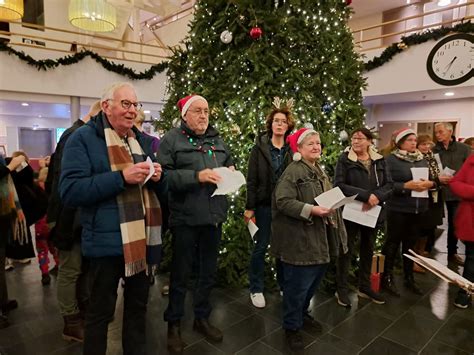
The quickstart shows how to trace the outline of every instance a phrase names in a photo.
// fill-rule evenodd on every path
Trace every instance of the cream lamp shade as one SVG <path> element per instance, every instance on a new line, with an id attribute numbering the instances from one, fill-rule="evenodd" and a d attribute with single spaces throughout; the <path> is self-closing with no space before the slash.
<path id="1" fill-rule="evenodd" d="M 95 32 L 109 32 L 114 30 L 117 26 L 116 9 L 111 5 L 103 0 L 70 0 L 68 17 L 71 24 L 76 27 L 85 30 Z"/>
<path id="2" fill-rule="evenodd" d="M 17 20 L 22 18 L 24 14 L 24 7 L 23 0 L 0 0 L 0 20 Z"/>

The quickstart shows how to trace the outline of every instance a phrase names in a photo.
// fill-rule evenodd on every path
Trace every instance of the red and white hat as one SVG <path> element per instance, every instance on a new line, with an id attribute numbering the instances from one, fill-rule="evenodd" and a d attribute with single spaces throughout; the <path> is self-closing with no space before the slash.
<path id="1" fill-rule="evenodd" d="M 199 95 L 193 95 L 195 94 L 184 97 L 177 102 L 177 106 L 181 112 L 181 116 L 183 119 L 185 115 L 192 103 L 198 100 L 202 100 L 206 102 L 207 104 L 207 100 L 203 97 Z"/>
<path id="2" fill-rule="evenodd" d="M 398 144 L 399 141 L 405 137 L 412 134 L 416 135 L 416 133 L 413 129 L 407 128 L 403 128 L 394 132 L 393 135 L 395 143 Z"/>
<path id="3" fill-rule="evenodd" d="M 292 159 L 296 161 L 301 160 L 301 155 L 298 151 L 298 144 L 299 144 L 310 134 L 317 134 L 317 132 L 313 129 L 305 128 L 301 128 L 294 133 L 290 135 L 286 138 L 286 141 L 289 145 L 294 154 Z"/>

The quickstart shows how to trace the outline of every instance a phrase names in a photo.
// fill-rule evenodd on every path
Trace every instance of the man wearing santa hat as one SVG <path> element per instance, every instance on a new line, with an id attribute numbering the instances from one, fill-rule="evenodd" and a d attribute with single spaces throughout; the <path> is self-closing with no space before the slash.
<path id="1" fill-rule="evenodd" d="M 168 349 L 174 353 L 181 353 L 185 346 L 180 334 L 180 320 L 184 314 L 184 303 L 188 282 L 194 259 L 199 272 L 193 296 L 194 304 L 194 330 L 200 332 L 211 342 L 221 342 L 223 337 L 221 331 L 209 323 L 209 318 L 212 308 L 209 301 L 210 292 L 214 284 L 222 223 L 226 220 L 228 205 L 225 195 L 211 197 L 221 178 L 212 168 L 227 167 L 234 169 L 230 151 L 215 128 L 209 125 L 209 107 L 206 99 L 198 95 L 190 95 L 178 101 L 177 105 L 181 114 L 181 122 L 180 127 L 172 129 L 162 138 L 158 154 L 158 160 L 167 172 L 169 193 L 170 227 L 173 236 L 172 249 L 172 262 L 170 282 L 169 303 L 163 318 L 168 322 Z"/>

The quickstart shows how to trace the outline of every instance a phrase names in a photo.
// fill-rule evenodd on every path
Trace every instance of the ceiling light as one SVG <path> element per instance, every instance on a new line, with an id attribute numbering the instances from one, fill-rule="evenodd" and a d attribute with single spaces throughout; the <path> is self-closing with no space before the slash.
<path id="1" fill-rule="evenodd" d="M 5 20 L 18 20 L 22 18 L 24 14 L 24 7 L 23 0 L 0 0 L 0 19 Z"/>
<path id="2" fill-rule="evenodd" d="M 144 110 L 145 115 L 146 114 L 150 114 L 152 112 L 149 110 Z"/>
<path id="3" fill-rule="evenodd" d="M 81 29 L 96 32 L 109 32 L 114 30 L 117 26 L 117 22 L 116 9 L 104 0 L 70 0 L 68 16 L 69 21 L 72 25 Z"/>
<path id="4" fill-rule="evenodd" d="M 21 104 L 21 105 L 26 107 L 30 105 L 29 104 L 25 102 L 24 102 L 22 103 Z"/>
<path id="5" fill-rule="evenodd" d="M 440 7 L 447 6 L 451 4 L 451 0 L 439 0 L 438 2 L 438 6 Z"/>
<path id="6" fill-rule="evenodd" d="M 454 96 L 454 92 L 447 92 L 443 95 L 448 96 Z"/>

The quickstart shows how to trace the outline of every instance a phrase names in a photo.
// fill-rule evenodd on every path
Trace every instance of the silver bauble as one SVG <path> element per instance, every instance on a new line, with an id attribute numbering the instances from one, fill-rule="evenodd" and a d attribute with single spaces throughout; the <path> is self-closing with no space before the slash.
<path id="1" fill-rule="evenodd" d="M 233 33 L 228 30 L 224 30 L 220 35 L 220 40 L 225 44 L 229 44 L 231 42 L 233 38 Z"/>

